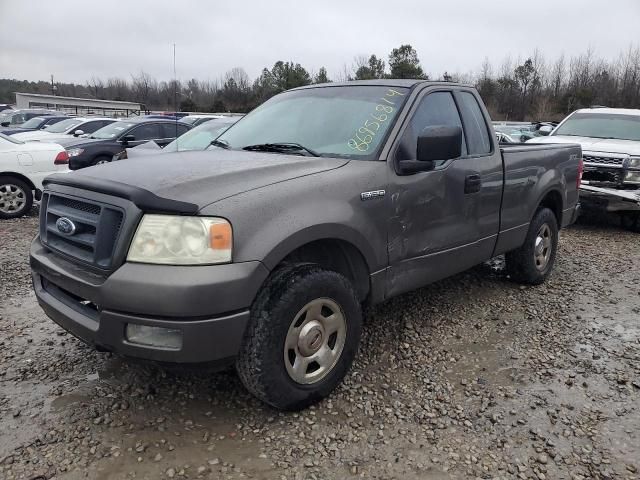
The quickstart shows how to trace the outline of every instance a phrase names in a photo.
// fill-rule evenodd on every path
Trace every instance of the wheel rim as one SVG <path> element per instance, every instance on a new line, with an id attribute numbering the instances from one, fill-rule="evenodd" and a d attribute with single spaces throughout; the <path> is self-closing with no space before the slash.
<path id="1" fill-rule="evenodd" d="M 344 314 L 338 304 L 329 298 L 320 298 L 307 303 L 296 315 L 289 328 L 285 339 L 284 352 L 284 360 L 287 372 L 292 380 L 300 384 L 312 384 L 321 380 L 332 371 L 341 356 L 346 340 L 347 326 Z"/>
<path id="2" fill-rule="evenodd" d="M 98 160 L 96 163 L 96 165 L 104 164 L 109 163 L 109 160 L 101 159 L 103 160 Z"/>
<path id="3" fill-rule="evenodd" d="M 25 206 L 27 202 L 27 196 L 25 191 L 20 186 L 12 184 L 2 184 L 0 187 L 0 212 L 11 214 L 21 211 Z"/>
<path id="4" fill-rule="evenodd" d="M 551 229 L 548 224 L 544 223 L 540 228 L 536 236 L 534 247 L 534 260 L 537 269 L 541 271 L 547 267 L 551 256 L 552 246 L 552 234 Z"/>

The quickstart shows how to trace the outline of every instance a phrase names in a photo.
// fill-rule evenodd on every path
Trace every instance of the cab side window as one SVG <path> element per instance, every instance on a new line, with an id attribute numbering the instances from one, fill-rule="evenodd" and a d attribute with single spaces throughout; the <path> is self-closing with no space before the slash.
<path id="1" fill-rule="evenodd" d="M 462 123 L 455 103 L 451 92 L 440 91 L 431 93 L 422 99 L 403 135 L 397 154 L 397 160 L 407 160 L 416 159 L 417 139 L 420 134 L 426 127 L 442 125 L 451 126 L 458 126 L 462 129 Z M 467 155 L 464 137 L 462 143 L 462 156 Z M 436 167 L 444 163 L 444 160 L 436 162 Z"/>
<path id="2" fill-rule="evenodd" d="M 177 124 L 163 124 L 163 129 L 164 133 L 162 138 L 170 139 L 178 137 L 185 133 L 190 129 L 186 126 L 181 124 L 175 123 Z"/>
<path id="3" fill-rule="evenodd" d="M 144 124 L 134 128 L 129 134 L 133 135 L 136 141 L 141 140 L 152 140 L 159 139 L 163 138 L 162 124 Z"/>
<path id="4" fill-rule="evenodd" d="M 92 122 L 88 122 L 80 126 L 78 129 L 82 130 L 85 134 L 92 133 L 93 133 L 107 124 L 106 122 L 100 121 L 94 121 Z"/>
<path id="5" fill-rule="evenodd" d="M 470 155 L 479 155 L 491 153 L 491 144 L 487 124 L 480 107 L 476 99 L 472 93 L 468 92 L 458 92 L 456 97 L 458 100 L 467 138 L 468 150 Z"/>

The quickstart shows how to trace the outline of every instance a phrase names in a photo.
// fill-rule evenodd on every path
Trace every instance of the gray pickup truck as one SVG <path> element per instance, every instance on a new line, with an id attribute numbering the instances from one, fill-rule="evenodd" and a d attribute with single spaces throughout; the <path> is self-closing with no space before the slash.
<path id="1" fill-rule="evenodd" d="M 98 349 L 162 362 L 234 364 L 246 388 L 266 403 L 281 409 L 301 409 L 328 395 L 345 376 L 358 350 L 363 308 L 462 271 L 503 253 L 512 279 L 538 285 L 552 272 L 560 229 L 576 219 L 582 155 L 578 145 L 524 145 L 500 149 L 481 99 L 472 87 L 406 79 L 317 85 L 291 90 L 268 100 L 216 139 L 207 151 L 175 153 L 122 161 L 49 177 L 42 198 L 39 235 L 33 241 L 30 257 L 35 292 L 42 308 L 57 324 Z"/>

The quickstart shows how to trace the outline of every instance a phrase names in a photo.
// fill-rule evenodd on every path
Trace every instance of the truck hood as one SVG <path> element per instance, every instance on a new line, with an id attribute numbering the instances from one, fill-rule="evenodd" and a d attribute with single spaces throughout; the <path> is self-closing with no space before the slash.
<path id="1" fill-rule="evenodd" d="M 640 155 L 640 142 L 628 140 L 606 139 L 572 136 L 553 135 L 544 137 L 537 137 L 528 141 L 527 143 L 571 143 L 581 145 L 583 151 L 588 152 L 607 153 L 629 155 L 636 156 Z"/>
<path id="2" fill-rule="evenodd" d="M 78 187 L 92 190 L 91 184 L 99 183 L 108 187 L 109 183 L 121 186 L 126 185 L 143 189 L 159 197 L 176 201 L 191 203 L 201 208 L 222 199 L 265 186 L 338 168 L 349 162 L 344 159 L 320 158 L 257 152 L 231 151 L 219 149 L 205 151 L 179 152 L 147 156 L 119 161 L 78 170 L 69 175 L 65 175 L 65 184 L 73 183 Z"/>

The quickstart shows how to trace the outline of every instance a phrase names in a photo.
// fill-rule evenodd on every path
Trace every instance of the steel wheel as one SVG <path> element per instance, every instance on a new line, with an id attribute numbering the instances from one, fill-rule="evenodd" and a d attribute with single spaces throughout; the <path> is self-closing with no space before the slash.
<path id="1" fill-rule="evenodd" d="M 534 260 L 537 269 L 541 271 L 545 270 L 551 256 L 552 248 L 552 233 L 549 225 L 545 223 L 540 228 L 536 236 L 534 247 Z"/>
<path id="2" fill-rule="evenodd" d="M 110 163 L 110 160 L 104 158 L 96 161 L 95 165 L 105 164 Z"/>
<path id="3" fill-rule="evenodd" d="M 307 303 L 296 315 L 290 326 L 285 340 L 284 351 L 284 360 L 287 371 L 291 379 L 300 384 L 312 384 L 321 380 L 331 371 L 338 361 L 344 348 L 347 332 L 347 326 L 344 314 L 338 304 L 329 298 L 320 298 Z"/>
<path id="4" fill-rule="evenodd" d="M 0 212 L 8 214 L 12 214 L 20 211 L 24 209 L 27 203 L 27 197 L 26 193 L 21 186 L 9 183 L 0 185 Z"/>

